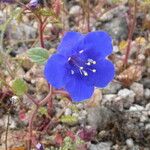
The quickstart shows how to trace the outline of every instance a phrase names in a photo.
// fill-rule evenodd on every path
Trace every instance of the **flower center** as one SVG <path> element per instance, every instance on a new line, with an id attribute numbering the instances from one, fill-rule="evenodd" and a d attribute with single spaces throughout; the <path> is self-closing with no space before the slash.
<path id="1" fill-rule="evenodd" d="M 96 61 L 90 58 L 86 58 L 81 55 L 84 51 L 85 50 L 81 50 L 80 52 L 79 50 L 79 54 L 74 55 L 68 58 L 68 62 L 71 67 L 70 73 L 73 75 L 78 73 L 79 74 L 85 77 L 89 76 L 90 73 L 96 73 L 96 70 L 94 65 L 96 65 Z"/>

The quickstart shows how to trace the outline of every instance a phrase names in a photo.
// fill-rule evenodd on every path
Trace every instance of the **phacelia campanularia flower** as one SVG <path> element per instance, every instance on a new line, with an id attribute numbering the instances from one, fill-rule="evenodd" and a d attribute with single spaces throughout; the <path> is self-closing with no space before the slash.
<path id="1" fill-rule="evenodd" d="M 28 5 L 30 8 L 34 9 L 43 4 L 43 0 L 30 0 L 30 3 L 29 1 Z"/>
<path id="2" fill-rule="evenodd" d="M 7 3 L 14 3 L 16 1 L 14 0 L 0 0 L 0 2 Z"/>
<path id="3" fill-rule="evenodd" d="M 114 77 L 115 72 L 114 66 L 106 57 L 112 53 L 112 40 L 110 36 L 106 32 L 102 31 L 94 31 L 96 32 L 91 32 L 85 35 L 81 34 L 77 32 L 67 32 L 57 48 L 58 52 L 50 57 L 46 63 L 44 73 L 48 83 L 52 84 L 56 88 L 63 88 L 68 91 L 73 101 L 78 102 L 90 98 L 92 95 L 95 87 L 99 87 L 102 88 L 106 86 Z"/>

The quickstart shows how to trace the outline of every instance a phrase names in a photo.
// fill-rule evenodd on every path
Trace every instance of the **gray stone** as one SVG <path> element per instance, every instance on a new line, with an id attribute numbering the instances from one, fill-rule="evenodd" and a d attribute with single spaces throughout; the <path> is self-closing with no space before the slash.
<path id="1" fill-rule="evenodd" d="M 145 129 L 148 130 L 150 130 L 150 123 L 149 123 L 145 125 Z"/>
<path id="2" fill-rule="evenodd" d="M 145 110 L 149 111 L 150 109 L 150 103 L 148 103 L 147 105 L 146 103 Z"/>
<path id="3" fill-rule="evenodd" d="M 110 102 L 115 99 L 117 95 L 113 94 L 108 94 L 103 96 L 104 101 L 109 101 Z"/>
<path id="4" fill-rule="evenodd" d="M 124 88 L 126 89 L 122 89 L 118 92 L 118 96 L 119 96 L 123 99 L 124 103 L 123 101 L 124 104 L 124 107 L 127 108 L 128 108 L 132 105 L 130 104 L 133 104 L 135 96 L 135 93 L 131 90 Z"/>
<path id="5" fill-rule="evenodd" d="M 83 109 L 84 107 L 85 106 L 81 103 L 79 103 L 76 105 L 78 109 Z"/>
<path id="6" fill-rule="evenodd" d="M 135 82 L 130 86 L 130 89 L 136 94 L 135 97 L 137 101 L 142 100 L 142 99 L 144 95 L 144 89 L 142 84 Z"/>
<path id="7" fill-rule="evenodd" d="M 118 41 L 118 40 L 127 38 L 127 33 L 128 33 L 126 20 L 125 17 L 117 17 L 119 18 L 115 18 L 109 22 L 105 24 L 104 24 L 102 28 L 108 32 L 109 32 L 109 33 L 113 38 L 114 40 Z"/>
<path id="8" fill-rule="evenodd" d="M 102 129 L 106 128 L 108 124 L 114 121 L 114 113 L 109 109 L 105 107 L 101 106 L 102 107 L 96 107 L 88 108 L 87 111 L 88 109 L 87 121 L 90 126 L 94 128 L 102 130 Z"/>
<path id="9" fill-rule="evenodd" d="M 132 138 L 126 140 L 126 145 L 127 143 L 128 148 L 133 148 L 134 147 L 134 143 Z"/>
<path id="10" fill-rule="evenodd" d="M 144 87 L 150 89 L 150 79 L 148 78 L 143 78 L 142 81 L 142 85 L 143 83 Z"/>
<path id="11" fill-rule="evenodd" d="M 91 144 L 89 150 L 110 150 L 111 148 L 112 143 L 110 142 L 99 142 L 101 143 L 94 145 L 95 144 Z"/>
<path id="12" fill-rule="evenodd" d="M 76 16 L 80 14 L 81 12 L 81 7 L 78 5 L 74 5 L 76 6 L 72 6 L 69 12 L 70 15 L 75 15 Z"/>
<path id="13" fill-rule="evenodd" d="M 102 93 L 107 94 L 116 94 L 119 89 L 120 91 L 121 85 L 121 84 L 117 82 L 111 82 L 106 88 L 102 90 Z"/>
<path id="14" fill-rule="evenodd" d="M 148 89 L 145 89 L 144 94 L 145 99 L 149 100 L 150 98 L 150 89 L 146 88 Z"/>
<path id="15" fill-rule="evenodd" d="M 70 108 L 66 108 L 65 112 L 63 113 L 66 115 L 71 115 L 72 114 L 72 110 Z"/>
<path id="16" fill-rule="evenodd" d="M 143 115 L 140 117 L 140 122 L 144 122 L 143 123 L 148 121 L 149 120 L 147 116 Z"/>
<path id="17" fill-rule="evenodd" d="M 144 109 L 144 107 L 136 104 L 132 106 L 129 108 L 129 111 L 143 111 Z"/>
<path id="18" fill-rule="evenodd" d="M 119 49 L 117 45 L 116 45 L 114 46 L 113 47 L 113 52 L 115 53 L 119 52 Z"/>

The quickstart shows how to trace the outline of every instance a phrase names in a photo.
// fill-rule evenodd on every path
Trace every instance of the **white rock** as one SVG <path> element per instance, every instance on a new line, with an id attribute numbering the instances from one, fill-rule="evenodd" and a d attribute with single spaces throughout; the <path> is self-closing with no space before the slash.
<path id="1" fill-rule="evenodd" d="M 136 104 L 132 106 L 129 108 L 129 111 L 143 111 L 144 109 L 144 107 Z"/>
<path id="2" fill-rule="evenodd" d="M 135 94 L 136 100 L 138 100 L 138 101 L 142 99 L 144 95 L 144 89 L 142 84 L 134 82 L 130 87 L 130 88 L 136 95 Z"/>
<path id="3" fill-rule="evenodd" d="M 66 108 L 65 113 L 63 114 L 67 115 L 71 115 L 72 114 L 72 110 L 70 108 Z"/>
<path id="4" fill-rule="evenodd" d="M 124 103 L 124 107 L 128 107 L 127 108 L 131 106 L 131 104 L 133 104 L 135 96 L 135 93 L 131 90 L 129 90 L 125 88 L 126 89 L 123 89 L 118 92 L 118 97 L 119 95 L 122 99 L 123 97 Z"/>
<path id="5" fill-rule="evenodd" d="M 148 89 L 145 89 L 144 94 L 145 99 L 150 99 L 150 89 L 146 88 Z"/>
<path id="6" fill-rule="evenodd" d="M 76 108 L 83 109 L 84 107 L 85 106 L 81 103 L 78 103 L 76 106 L 78 107 Z"/>
<path id="7" fill-rule="evenodd" d="M 119 51 L 119 50 L 118 46 L 114 45 L 116 46 L 113 46 L 113 52 L 116 53 Z"/>
<path id="8" fill-rule="evenodd" d="M 126 140 L 126 145 L 127 143 L 128 148 L 133 148 L 134 147 L 134 143 L 132 138 Z"/>
<path id="9" fill-rule="evenodd" d="M 125 99 L 131 98 L 134 99 L 135 95 L 135 93 L 131 90 L 124 88 L 126 89 L 123 89 L 118 92 L 118 96 L 119 96 Z"/>
<path id="10" fill-rule="evenodd" d="M 108 95 L 104 95 L 104 99 L 105 99 L 109 101 L 113 100 L 116 96 L 115 94 L 106 94 Z"/>
<path id="11" fill-rule="evenodd" d="M 94 145 L 95 144 L 91 144 L 89 150 L 110 150 L 111 148 L 112 143 L 110 142 L 99 142 L 101 143 Z"/>
<path id="12" fill-rule="evenodd" d="M 144 122 L 143 123 L 147 121 L 148 121 L 148 117 L 143 115 L 140 117 L 140 122 Z"/>
<path id="13" fill-rule="evenodd" d="M 69 12 L 70 15 L 75 15 L 75 16 L 80 14 L 81 12 L 81 7 L 78 5 L 74 5 L 76 6 L 72 6 Z"/>
<path id="14" fill-rule="evenodd" d="M 145 129 L 148 130 L 150 130 L 150 123 L 149 123 L 145 125 Z"/>
<path id="15" fill-rule="evenodd" d="M 109 13 L 105 13 L 101 16 L 100 20 L 103 21 L 109 21 L 113 18 L 113 14 Z"/>
<path id="16" fill-rule="evenodd" d="M 78 118 L 79 116 L 79 114 L 77 113 L 73 113 L 72 116 L 74 116 Z"/>
<path id="17" fill-rule="evenodd" d="M 116 94 L 119 89 L 120 91 L 121 85 L 121 84 L 117 82 L 112 82 L 109 84 L 108 85 L 106 88 L 104 88 L 102 92 L 105 94 Z"/>
<path id="18" fill-rule="evenodd" d="M 147 105 L 146 103 L 145 110 L 146 110 L 150 111 L 150 103 L 148 103 Z"/>

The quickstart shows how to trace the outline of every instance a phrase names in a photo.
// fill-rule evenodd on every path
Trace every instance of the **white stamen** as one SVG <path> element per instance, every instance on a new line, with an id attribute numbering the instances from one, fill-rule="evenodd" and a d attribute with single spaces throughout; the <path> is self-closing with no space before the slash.
<path id="1" fill-rule="evenodd" d="M 88 76 L 88 74 L 84 69 L 83 72 L 84 76 Z"/>
<path id="2" fill-rule="evenodd" d="M 80 70 L 84 70 L 83 69 L 82 65 L 80 68 L 79 66 Z"/>
<path id="3" fill-rule="evenodd" d="M 91 62 L 94 64 L 96 64 L 96 61 Z"/>
<path id="4" fill-rule="evenodd" d="M 88 63 L 96 64 L 96 61 L 92 60 L 93 59 L 88 59 Z"/>
<path id="5" fill-rule="evenodd" d="M 92 72 L 95 73 L 96 71 L 96 69 L 93 69 Z"/>
<path id="6" fill-rule="evenodd" d="M 71 58 L 70 56 L 68 59 L 68 62 Z"/>
<path id="7" fill-rule="evenodd" d="M 87 66 L 90 66 L 92 64 L 89 62 L 85 64 L 89 65 Z"/>
<path id="8" fill-rule="evenodd" d="M 72 76 L 74 73 L 74 71 L 72 69 L 71 72 Z"/>
<path id="9" fill-rule="evenodd" d="M 84 52 L 84 50 L 80 50 L 79 52 L 80 54 Z"/>
<path id="10" fill-rule="evenodd" d="M 92 63 L 94 61 L 92 59 L 88 59 L 88 62 Z"/>

